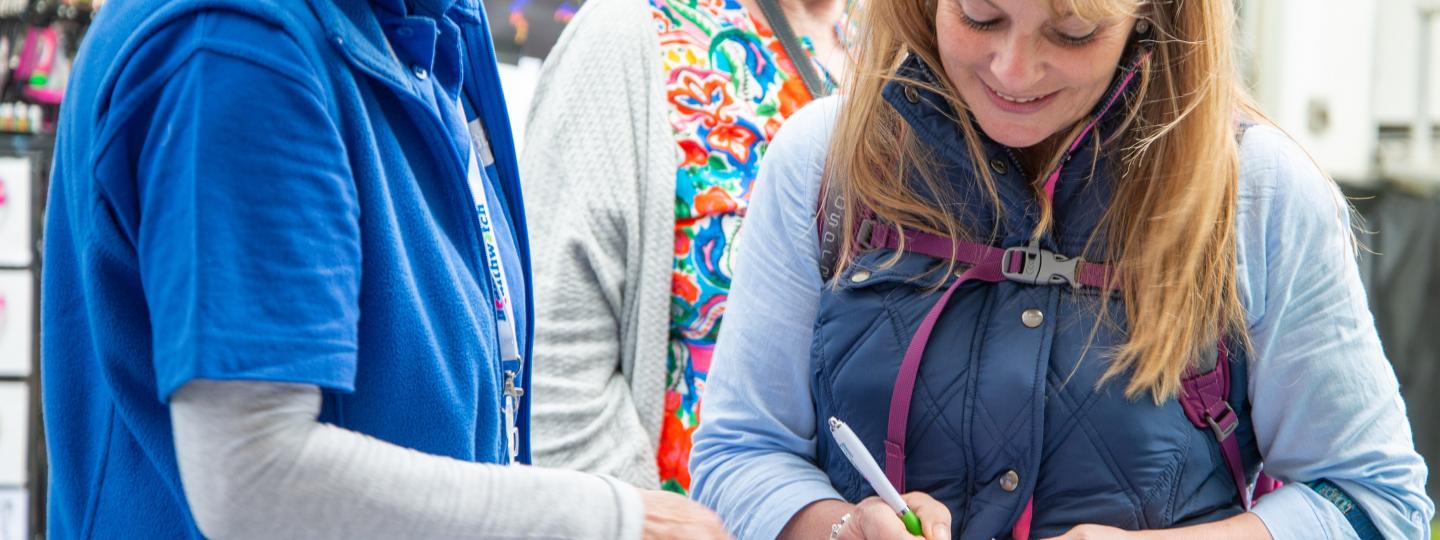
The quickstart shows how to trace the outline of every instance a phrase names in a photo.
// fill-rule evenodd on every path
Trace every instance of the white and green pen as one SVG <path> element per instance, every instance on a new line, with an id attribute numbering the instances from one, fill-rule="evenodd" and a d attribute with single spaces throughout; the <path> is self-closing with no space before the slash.
<path id="1" fill-rule="evenodd" d="M 916 536 L 923 536 L 920 520 L 903 500 L 864 445 L 850 428 L 843 422 L 831 416 L 828 421 L 831 434 L 846 457 L 868 482 L 880 498 L 894 510 L 903 522 L 907 531 Z"/>

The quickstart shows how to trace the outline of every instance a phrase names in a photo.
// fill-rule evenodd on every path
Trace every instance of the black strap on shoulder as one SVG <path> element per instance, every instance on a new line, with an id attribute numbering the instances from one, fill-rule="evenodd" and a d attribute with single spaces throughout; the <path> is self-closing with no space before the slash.
<path id="1" fill-rule="evenodd" d="M 830 94 L 830 88 L 821 77 L 808 53 L 799 40 L 777 0 L 755 0 L 776 37 L 799 74 L 804 85 L 815 100 Z M 828 282 L 833 275 L 839 255 L 840 236 L 834 232 L 841 226 L 845 205 L 839 189 L 829 189 L 829 182 L 822 180 L 817 218 L 817 233 L 820 249 L 820 272 L 823 279 Z"/>
<path id="2" fill-rule="evenodd" d="M 822 177 L 820 190 L 819 207 L 816 220 L 819 249 L 819 272 L 824 282 L 829 282 L 834 275 L 840 255 L 841 235 L 835 232 L 841 230 L 846 203 L 839 189 L 833 186 L 827 177 Z"/>
<path id="3" fill-rule="evenodd" d="M 815 100 L 829 94 L 829 87 L 820 76 L 804 47 L 790 25 L 777 0 L 757 0 L 757 3 L 775 35 L 798 72 L 806 88 Z"/>

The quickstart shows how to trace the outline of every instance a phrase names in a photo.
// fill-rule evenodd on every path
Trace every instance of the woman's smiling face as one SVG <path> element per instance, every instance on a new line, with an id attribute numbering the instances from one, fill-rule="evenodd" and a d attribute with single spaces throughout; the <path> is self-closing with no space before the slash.
<path id="1" fill-rule="evenodd" d="M 936 18 L 936 30 L 941 60 L 947 75 L 987 136 L 1011 148 L 1033 147 L 1075 124 L 1094 108 L 1111 81 L 1137 18 L 1133 15 L 1088 22 L 1070 13 L 1052 13 L 1049 0 L 939 0 Z"/>

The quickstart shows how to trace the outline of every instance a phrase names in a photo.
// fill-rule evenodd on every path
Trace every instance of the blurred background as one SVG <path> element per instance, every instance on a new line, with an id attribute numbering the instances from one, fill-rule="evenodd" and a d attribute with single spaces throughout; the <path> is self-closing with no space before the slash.
<path id="1" fill-rule="evenodd" d="M 1357 210 L 1360 238 L 1368 248 L 1359 261 L 1381 336 L 1407 402 L 1417 444 L 1433 468 L 1440 464 L 1440 0 L 1235 0 L 1241 16 L 1243 74 L 1268 114 L 1309 150 L 1323 168 L 1339 182 Z M 38 539 L 43 528 L 45 466 L 38 394 L 38 293 L 43 215 L 55 121 L 72 57 L 93 14 L 102 7 L 99 0 L 0 0 L 0 540 Z M 524 144 L 524 123 L 542 63 L 565 26 L 582 6 L 584 0 L 483 0 L 494 34 L 510 114 L 519 144 Z M 1430 497 L 1440 499 L 1440 484 L 1431 477 Z"/>

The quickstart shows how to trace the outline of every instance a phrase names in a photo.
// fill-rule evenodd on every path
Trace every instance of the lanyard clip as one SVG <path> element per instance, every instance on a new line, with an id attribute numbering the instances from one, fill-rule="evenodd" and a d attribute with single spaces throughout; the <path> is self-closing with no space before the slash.
<path id="1" fill-rule="evenodd" d="M 519 456 L 519 435 L 518 422 L 519 400 L 524 394 L 524 389 L 515 384 L 518 372 L 506 370 L 504 374 L 503 390 L 504 400 L 503 404 L 506 427 L 507 448 L 509 453 L 512 464 Z"/>
<path id="2" fill-rule="evenodd" d="M 503 391 L 504 395 L 510 398 L 517 399 L 522 398 L 525 392 L 524 389 L 515 384 L 518 374 L 512 371 L 506 371 L 504 376 Z"/>

